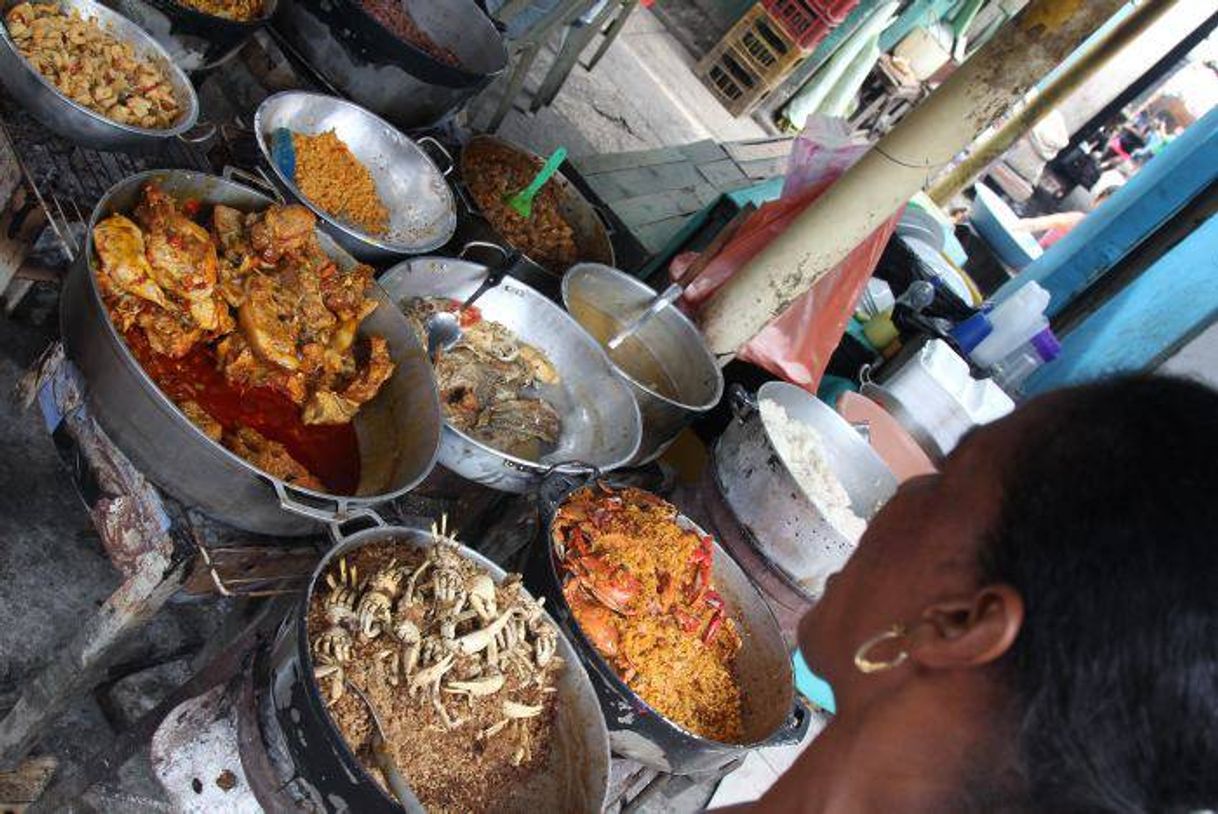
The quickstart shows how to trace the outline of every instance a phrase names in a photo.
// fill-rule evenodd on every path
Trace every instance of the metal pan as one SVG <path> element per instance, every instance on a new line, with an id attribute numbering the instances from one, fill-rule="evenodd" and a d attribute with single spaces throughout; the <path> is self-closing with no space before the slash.
<path id="1" fill-rule="evenodd" d="M 438 142 L 431 138 L 412 140 L 374 114 L 353 103 L 322 94 L 288 90 L 266 98 L 255 113 L 254 128 L 259 148 L 274 180 L 290 199 L 297 200 L 310 208 L 324 224 L 323 229 L 356 258 L 369 262 L 390 260 L 434 250 L 448 242 L 456 227 L 456 210 L 453 195 L 444 177 L 452 168 L 452 160 Z M 375 181 L 378 194 L 390 212 L 389 233 L 379 236 L 372 235 L 327 213 L 303 196 L 294 182 L 271 157 L 271 134 L 279 128 L 312 135 L 333 129 L 359 161 L 368 168 Z M 428 142 L 448 159 L 448 167 L 441 171 L 419 144 Z"/>
<path id="2" fill-rule="evenodd" d="M 264 0 L 263 12 L 251 20 L 236 20 L 206 13 L 173 0 L 110 0 L 111 6 L 150 33 L 168 53 L 178 67 L 187 72 L 203 71 L 216 67 L 234 56 L 253 34 L 266 24 L 277 8 L 277 0 Z"/>
<path id="3" fill-rule="evenodd" d="M 67 10 L 79 12 L 82 17 L 95 19 L 117 39 L 131 45 L 136 54 L 157 64 L 170 80 L 177 101 L 182 110 L 179 120 L 169 129 L 153 129 L 118 123 L 73 101 L 61 93 L 20 54 L 5 25 L 0 25 L 0 80 L 8 91 L 45 126 L 72 141 L 95 149 L 140 152 L 154 150 L 173 138 L 180 138 L 195 125 L 198 115 L 198 99 L 190 81 L 153 37 L 127 18 L 93 0 L 47 0 Z M 2 0 L 0 7 L 5 14 L 21 0 Z"/>
<path id="4" fill-rule="evenodd" d="M 93 226 L 111 213 L 132 211 L 144 184 L 156 179 L 166 192 L 180 199 L 193 198 L 205 204 L 223 203 L 249 212 L 264 208 L 272 202 L 260 193 L 219 177 L 186 171 L 166 170 L 135 174 L 111 188 L 96 206 L 89 223 L 86 249 L 70 272 L 61 301 L 60 323 L 67 352 L 86 380 L 89 411 L 120 449 L 156 484 L 179 500 L 233 526 L 258 533 L 288 536 L 316 532 L 317 526 L 399 497 L 422 481 L 434 466 L 442 422 L 434 378 L 424 350 L 407 322 L 378 287 L 373 290 L 381 305 L 360 325 L 359 334 L 376 333 L 386 338 L 396 369 L 375 398 L 363 406 L 354 420 L 361 460 L 360 484 L 355 495 L 334 495 L 288 484 L 258 469 L 211 439 L 189 421 L 143 370 L 112 323 L 97 285 Z M 342 269 L 349 269 L 356 263 L 323 234 L 319 236 L 323 248 Z"/>
<path id="5" fill-rule="evenodd" d="M 534 461 L 502 453 L 445 423 L 438 457 L 441 464 L 466 478 L 498 490 L 520 493 L 534 489 L 547 473 L 557 468 L 565 472 L 588 471 L 592 468 L 608 471 L 624 465 L 635 455 L 641 437 L 641 419 L 637 403 L 626 384 L 616 376 L 604 351 L 565 311 L 526 285 L 510 277 L 478 299 L 477 306 L 486 318 L 501 323 L 522 340 L 543 352 L 559 372 L 560 384 L 541 387 L 541 393 L 557 410 L 562 420 L 562 435 L 556 448 Z M 462 301 L 472 294 L 487 275 L 487 267 L 467 261 L 434 257 L 409 260 L 390 269 L 378 282 L 398 306 L 416 297 L 444 297 Z"/>
<path id="6" fill-rule="evenodd" d="M 715 541 L 713 580 L 737 626 L 743 644 L 736 660 L 736 677 L 742 689 L 744 737 L 743 743 L 726 743 L 703 738 L 662 715 L 629 688 L 582 631 L 564 597 L 553 542 L 555 516 L 565 501 L 581 489 L 599 487 L 571 477 L 551 476 L 539 490 L 539 503 L 545 515 L 543 538 L 533 547 L 525 575 L 528 588 L 546 599 L 546 604 L 587 665 L 604 711 L 614 753 L 666 772 L 688 774 L 718 770 L 755 748 L 799 743 L 811 724 L 812 712 L 796 693 L 790 656 L 773 613 L 747 575 Z M 706 532 L 682 513 L 676 519 L 681 526 L 706 537 Z"/>
<path id="7" fill-rule="evenodd" d="M 343 537 L 336 527 L 331 528 L 337 542 L 315 570 L 308 589 L 284 620 L 275 639 L 271 659 L 273 705 L 298 775 L 316 790 L 327 811 L 393 812 L 402 810 L 364 770 L 329 715 L 313 678 L 314 667 L 308 642 L 307 617 L 311 598 L 331 562 L 357 548 L 387 539 L 406 549 L 426 550 L 438 541 L 432 533 L 413 528 L 380 526 Z M 504 796 L 498 810 L 516 812 L 601 812 L 608 789 L 609 745 L 605 723 L 592 685 L 575 649 L 559 629 L 558 654 L 566 663 L 558 683 L 559 701 L 548 761 L 527 782 Z M 460 545 L 460 553 L 488 571 L 497 584 L 506 577 L 505 570 L 471 549 Z"/>
<path id="8" fill-rule="evenodd" d="M 596 209 L 562 173 L 558 171 L 548 183 L 558 190 L 560 215 L 573 229 L 577 251 L 576 262 L 591 262 L 615 266 L 615 255 L 608 231 Z M 461 152 L 459 163 L 463 202 L 469 211 L 469 216 L 462 219 L 458 237 L 462 242 L 487 241 L 518 248 L 508 243 L 479 209 L 468 189 L 471 160 L 481 155 L 522 157 L 540 169 L 545 160 L 531 152 L 496 136 L 478 135 L 472 138 Z M 557 285 L 567 268 L 548 268 L 526 257 L 525 269 L 517 276 L 542 291 L 552 287 L 557 294 Z"/>

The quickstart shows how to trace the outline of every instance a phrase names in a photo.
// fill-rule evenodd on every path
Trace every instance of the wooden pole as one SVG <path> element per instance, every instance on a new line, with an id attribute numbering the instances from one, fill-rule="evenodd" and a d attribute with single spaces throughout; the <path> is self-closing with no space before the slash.
<path id="1" fill-rule="evenodd" d="M 1102 39 L 1090 46 L 1085 53 L 986 139 L 975 145 L 970 155 L 934 182 L 927 193 L 938 205 L 944 205 L 957 193 L 968 186 L 979 175 L 1043 118 L 1089 79 L 1114 56 L 1125 48 L 1153 25 L 1173 5 L 1169 1 L 1139 5 Z"/>
<path id="2" fill-rule="evenodd" d="M 724 362 L 823 276 L 900 207 L 1011 104 L 1060 63 L 1127 0 L 1034 0 L 875 146 L 781 234 L 747 264 L 714 296 L 703 312 L 703 330 L 711 350 Z M 1172 0 L 1148 0 L 1147 5 L 1168 4 Z"/>

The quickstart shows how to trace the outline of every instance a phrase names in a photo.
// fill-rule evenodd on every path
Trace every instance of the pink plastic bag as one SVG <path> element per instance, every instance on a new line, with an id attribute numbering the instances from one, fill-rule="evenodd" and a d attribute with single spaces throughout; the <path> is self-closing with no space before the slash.
<path id="1" fill-rule="evenodd" d="M 814 393 L 829 359 L 840 340 L 852 310 L 893 231 L 901 213 L 896 213 L 859 245 L 848 256 L 741 349 L 738 356 Z M 793 219 L 839 178 L 869 147 L 851 139 L 844 120 L 812 115 L 793 144 L 781 198 L 764 204 L 754 212 L 684 293 L 681 305 L 694 315 L 736 271 L 789 226 Z M 669 271 L 674 280 L 698 255 L 691 252 L 674 258 Z"/>

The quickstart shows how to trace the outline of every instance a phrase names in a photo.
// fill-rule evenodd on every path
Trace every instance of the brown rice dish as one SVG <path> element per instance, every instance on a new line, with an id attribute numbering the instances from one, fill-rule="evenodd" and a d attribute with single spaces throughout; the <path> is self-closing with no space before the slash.
<path id="1" fill-rule="evenodd" d="M 465 168 L 465 181 L 481 212 L 495 230 L 509 243 L 542 266 L 559 275 L 579 260 L 574 230 L 561 214 L 556 181 L 546 182 L 533 201 L 531 218 L 525 219 L 504 202 L 504 197 L 520 190 L 530 183 L 543 165 L 540 161 L 494 145 L 489 145 L 469 159 Z"/>
<path id="2" fill-rule="evenodd" d="M 564 664 L 557 654 L 558 634 L 539 604 L 526 594 L 515 574 L 497 585 L 486 570 L 461 554 L 456 545 L 445 541 L 425 551 L 386 540 L 360 547 L 333 562 L 312 597 L 307 622 L 316 678 L 332 719 L 369 774 L 386 786 L 372 753 L 374 728 L 366 705 L 346 684 L 360 688 L 375 708 L 386 730 L 387 752 L 428 811 L 487 811 L 511 801 L 512 790 L 547 764 L 558 698 L 556 683 Z"/>
<path id="3" fill-rule="evenodd" d="M 389 212 L 377 192 L 375 182 L 370 172 L 351 152 L 347 145 L 336 134 L 333 129 L 316 135 L 293 133 L 292 138 L 295 155 L 295 184 L 307 199 L 332 216 L 356 226 L 367 234 L 382 235 L 388 231 Z"/>
<path id="4" fill-rule="evenodd" d="M 262 0 L 176 0 L 181 4 L 206 14 L 240 22 L 251 21 L 263 15 L 265 7 Z"/>
<path id="5" fill-rule="evenodd" d="M 174 95 L 172 84 L 165 69 L 151 60 L 137 55 L 132 46 L 117 39 L 93 18 L 84 18 L 76 11 L 67 12 L 56 4 L 23 2 L 10 9 L 5 17 L 7 30 L 21 56 L 65 97 L 117 123 L 153 129 L 165 129 L 173 126 L 184 113 Z"/>
<path id="6" fill-rule="evenodd" d="M 563 593 L 581 630 L 632 691 L 667 718 L 699 736 L 721 742 L 739 742 L 742 737 L 741 693 L 732 668 L 742 641 L 712 581 L 713 541 L 677 524 L 677 508 L 647 492 L 631 488 L 616 490 L 597 483 L 573 493 L 562 503 L 553 524 L 555 557 L 564 577 Z"/>

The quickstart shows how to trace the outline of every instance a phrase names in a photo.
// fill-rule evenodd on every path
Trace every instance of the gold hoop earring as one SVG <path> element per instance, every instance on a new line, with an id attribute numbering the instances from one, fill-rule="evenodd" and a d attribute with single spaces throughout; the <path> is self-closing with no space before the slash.
<path id="1" fill-rule="evenodd" d="M 885 641 L 903 638 L 906 634 L 906 627 L 901 624 L 894 624 L 892 627 L 865 641 L 858 649 L 854 657 L 854 664 L 859 671 L 865 674 L 871 674 L 888 670 L 901 665 L 907 660 L 908 654 L 907 650 L 902 650 L 893 658 L 887 661 L 873 661 L 867 658 L 870 651 L 875 647 Z"/>

